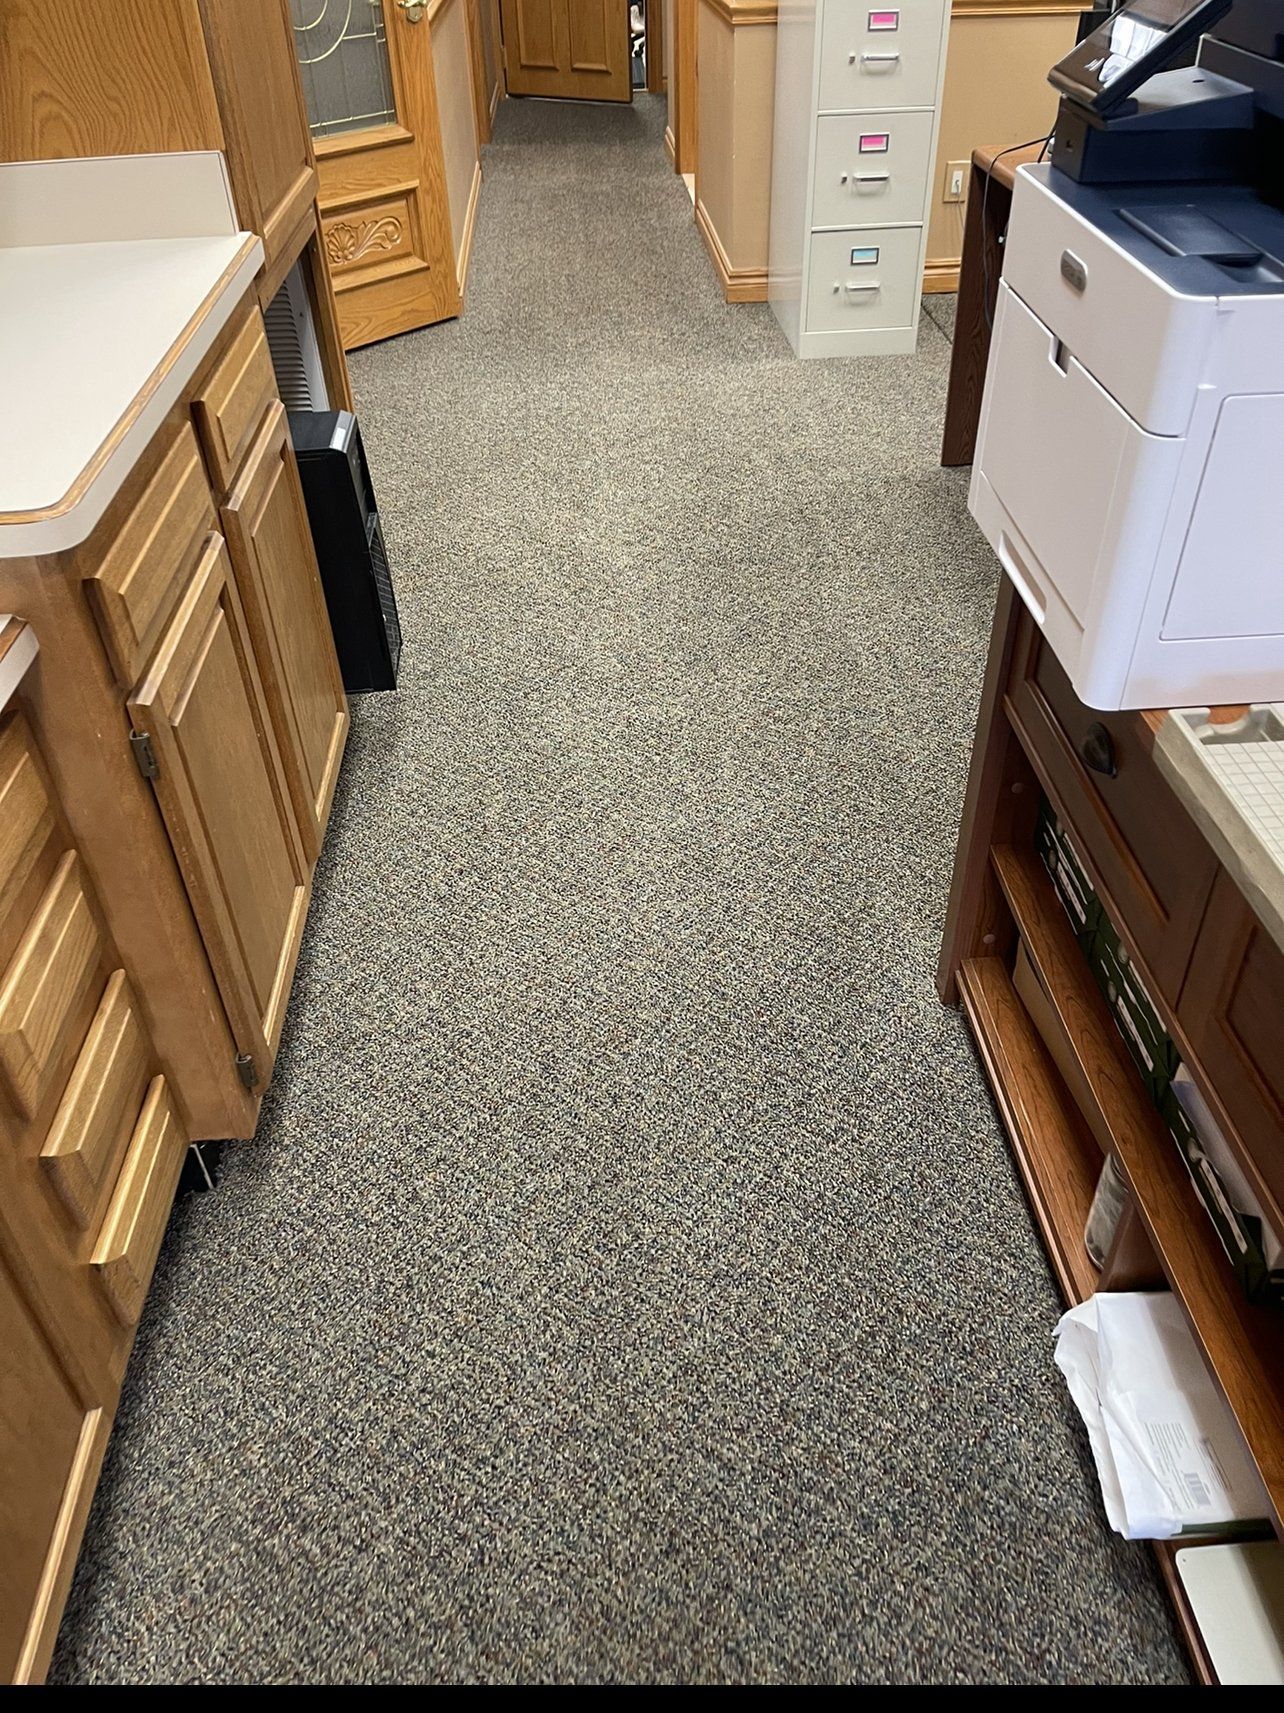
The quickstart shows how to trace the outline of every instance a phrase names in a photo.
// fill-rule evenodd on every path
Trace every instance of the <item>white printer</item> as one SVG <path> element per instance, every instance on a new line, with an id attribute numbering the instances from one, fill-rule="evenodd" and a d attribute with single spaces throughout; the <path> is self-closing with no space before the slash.
<path id="1" fill-rule="evenodd" d="M 1104 117 L 1081 103 L 1064 132 L 1079 179 L 1049 163 L 1018 172 L 1007 238 L 969 502 L 974 515 L 1087 706 L 1110 709 L 1284 699 L 1284 215 L 1248 176 L 1249 157 L 1277 160 L 1278 123 L 1284 123 L 1284 63 L 1270 63 L 1266 94 L 1239 80 L 1257 55 L 1228 44 L 1225 58 L 1206 38 L 1197 68 L 1160 74 Z M 1110 182 L 1115 127 L 1129 149 L 1125 171 L 1138 171 L 1138 145 L 1158 150 L 1158 165 L 1147 181 Z M 1276 45 L 1284 45 L 1284 3 L 1250 0 L 1250 23 L 1275 13 Z M 1208 135 L 1208 182 L 1171 173 L 1198 174 L 1200 138 Z M 1133 0 L 1128 15 L 1161 9 L 1160 0 Z M 1200 103 L 1214 123 L 1199 129 Z"/>

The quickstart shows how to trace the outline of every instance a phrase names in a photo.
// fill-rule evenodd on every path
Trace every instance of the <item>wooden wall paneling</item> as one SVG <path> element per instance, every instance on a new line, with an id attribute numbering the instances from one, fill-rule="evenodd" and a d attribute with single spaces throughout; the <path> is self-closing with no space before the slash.
<path id="1" fill-rule="evenodd" d="M 727 302 L 765 301 L 767 294 L 776 43 L 776 0 L 697 0 L 698 115 L 696 124 L 695 217 Z"/>
<path id="2" fill-rule="evenodd" d="M 223 148 L 224 136 L 206 54 L 198 0 L 97 0 L 89 7 L 66 4 L 66 0 L 8 0 L 0 10 L 0 159 L 18 160 Z"/>
<path id="3" fill-rule="evenodd" d="M 675 172 L 695 173 L 697 158 L 698 96 L 697 71 L 697 7 L 700 0 L 673 0 L 674 38 L 670 100 L 670 123 L 673 139 Z"/>
<path id="4" fill-rule="evenodd" d="M 666 92 L 667 86 L 664 49 L 664 8 L 661 0 L 645 0 L 645 53 L 647 81 L 646 86 L 648 93 L 657 94 Z"/>
<path id="5" fill-rule="evenodd" d="M 485 0 L 465 0 L 468 27 L 469 57 L 472 86 L 476 140 L 479 149 L 491 139 L 491 89 L 488 79 L 482 16 Z"/>
<path id="6" fill-rule="evenodd" d="M 287 255 L 287 240 L 298 231 L 316 194 L 316 178 L 309 130 L 286 0 L 200 0 L 210 62 L 227 140 L 228 163 L 239 214 L 263 239 L 269 269 Z"/>

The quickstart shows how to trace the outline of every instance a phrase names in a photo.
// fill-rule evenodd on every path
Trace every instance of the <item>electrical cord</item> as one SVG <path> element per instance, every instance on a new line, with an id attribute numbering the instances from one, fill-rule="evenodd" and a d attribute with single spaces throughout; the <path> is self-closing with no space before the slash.
<path id="1" fill-rule="evenodd" d="M 1043 160 L 1052 137 L 1051 131 L 1048 135 L 1005 148 L 994 156 L 985 178 L 980 215 L 981 243 L 981 255 L 983 275 L 983 299 L 982 308 L 987 330 L 992 331 L 993 320 L 990 302 L 990 279 L 988 230 L 986 220 L 989 190 L 994 167 L 1004 156 L 1042 144 L 1039 160 Z"/>

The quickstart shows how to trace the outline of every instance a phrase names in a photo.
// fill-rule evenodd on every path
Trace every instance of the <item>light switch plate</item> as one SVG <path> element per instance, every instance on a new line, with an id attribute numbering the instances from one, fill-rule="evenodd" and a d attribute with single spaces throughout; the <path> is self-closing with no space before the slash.
<path id="1" fill-rule="evenodd" d="M 969 165 L 969 161 L 953 161 L 946 164 L 944 188 L 942 200 L 947 203 L 957 203 L 965 200 Z"/>

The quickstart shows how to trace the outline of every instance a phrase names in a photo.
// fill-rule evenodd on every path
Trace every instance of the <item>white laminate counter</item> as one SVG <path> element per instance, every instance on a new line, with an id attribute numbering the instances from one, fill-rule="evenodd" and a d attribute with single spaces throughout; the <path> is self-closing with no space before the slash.
<path id="1" fill-rule="evenodd" d="M 8 408 L 0 419 L 0 558 L 62 552 L 86 539 L 246 294 L 264 260 L 259 239 L 236 228 L 229 197 L 216 194 L 223 170 L 219 157 L 189 155 L 0 166 L 0 366 Z M 104 240 L 104 206 L 120 208 L 119 238 Z"/>

